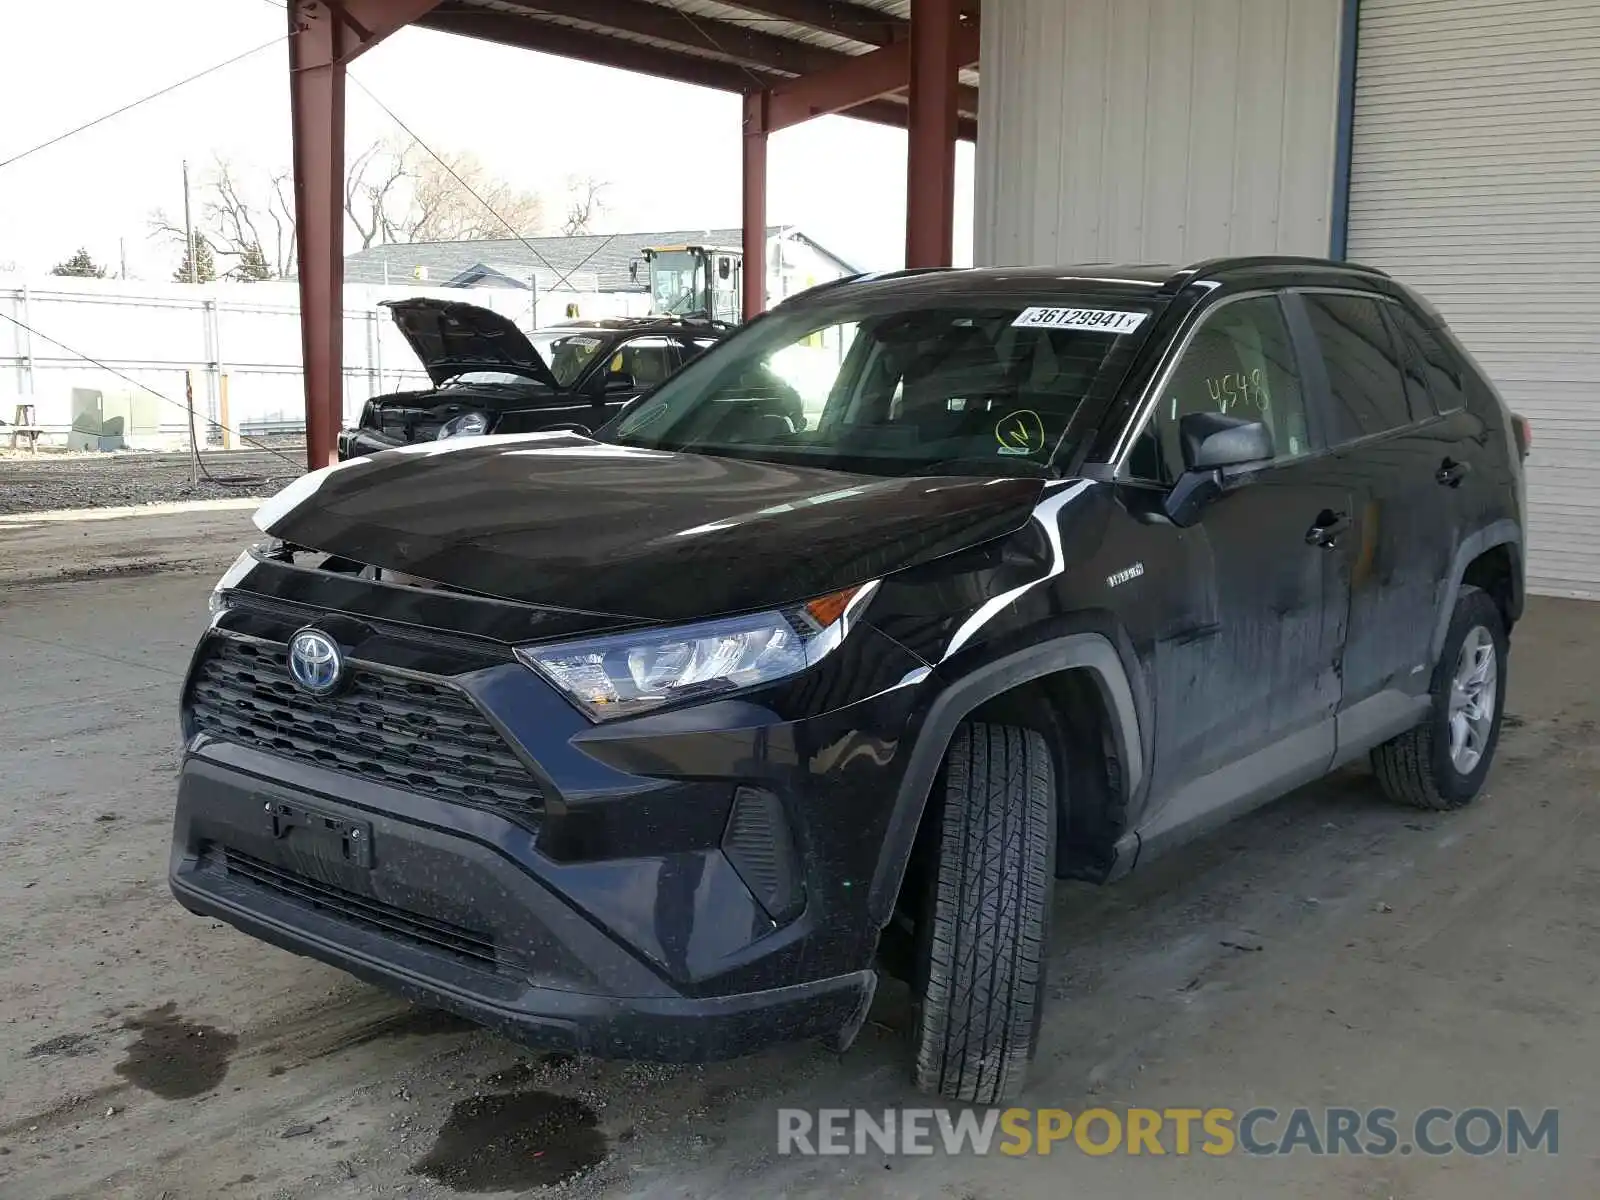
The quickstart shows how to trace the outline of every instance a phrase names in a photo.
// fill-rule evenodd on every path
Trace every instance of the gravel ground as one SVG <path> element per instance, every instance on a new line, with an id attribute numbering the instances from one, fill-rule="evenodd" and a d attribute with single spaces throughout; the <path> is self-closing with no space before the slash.
<path id="1" fill-rule="evenodd" d="M 192 481 L 192 468 L 188 454 L 126 451 L 106 454 L 72 454 L 45 451 L 38 454 L 0 452 L 0 515 L 67 509 L 96 508 L 225 498 L 246 495 L 270 495 L 304 470 L 304 448 L 290 443 L 274 450 L 208 451 L 202 457 L 203 472 L 197 484 Z"/>

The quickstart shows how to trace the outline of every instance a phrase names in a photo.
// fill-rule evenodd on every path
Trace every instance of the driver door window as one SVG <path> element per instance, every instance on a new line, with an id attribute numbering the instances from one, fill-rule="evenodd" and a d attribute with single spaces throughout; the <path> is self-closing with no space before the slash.
<path id="1" fill-rule="evenodd" d="M 1303 382 L 1296 364 L 1291 337 L 1276 296 L 1259 296 L 1228 302 L 1205 316 L 1163 389 L 1149 423 L 1130 453 L 1128 468 L 1133 477 L 1171 484 L 1184 472 L 1178 425 L 1183 416 L 1199 412 L 1219 412 L 1265 423 L 1272 435 L 1275 462 L 1299 457 L 1311 450 Z"/>

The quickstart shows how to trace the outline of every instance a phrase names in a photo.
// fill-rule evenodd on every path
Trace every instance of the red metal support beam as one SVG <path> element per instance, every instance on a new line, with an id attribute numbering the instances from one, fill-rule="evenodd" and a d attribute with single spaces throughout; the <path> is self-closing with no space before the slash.
<path id="1" fill-rule="evenodd" d="M 671 55 L 679 48 L 693 52 L 697 61 L 714 54 L 718 63 L 732 60 L 742 68 L 749 67 L 739 91 L 785 76 L 822 77 L 835 68 L 858 70 L 856 55 L 750 29 L 727 20 L 694 16 L 642 0 L 499 0 L 537 14 L 580 20 L 593 29 L 554 26 L 560 38 L 565 33 L 610 40 L 613 32 L 648 37 L 671 45 L 654 47 Z M 910 25 L 899 18 L 885 17 L 902 36 L 883 40 L 885 45 L 900 44 L 874 78 L 881 77 L 885 69 L 900 80 L 890 91 L 904 91 L 908 81 L 909 55 L 905 50 Z M 962 86 L 960 98 L 961 112 L 974 116 L 977 112 L 977 90 Z M 977 63 L 976 21 L 960 52 L 971 51 L 959 64 L 965 67 Z M 454 14 L 474 11 L 460 8 L 456 0 L 441 5 L 434 18 L 448 22 Z M 547 27 L 554 23 L 531 17 L 533 23 Z M 638 43 L 624 42 L 620 45 L 637 47 Z M 869 99 L 873 93 L 857 90 Z"/>
<path id="2" fill-rule="evenodd" d="M 768 115 L 770 132 L 774 132 L 822 115 L 841 112 L 905 89 L 912 78 L 914 40 L 905 40 L 859 56 L 848 58 L 827 70 L 773 85 Z M 949 77 L 953 100 L 959 99 L 955 67 L 975 64 L 978 59 L 978 41 L 976 25 L 956 28 L 947 51 L 954 63 Z M 975 111 L 976 95 L 969 97 Z"/>
<path id="3" fill-rule="evenodd" d="M 913 0 L 912 12 L 908 144 L 906 267 L 948 267 L 952 262 L 955 146 L 958 119 L 957 102 L 958 38 L 963 36 L 958 25 L 959 0 Z"/>
<path id="4" fill-rule="evenodd" d="M 422 27 L 704 87 L 743 94 L 759 84 L 770 88 L 801 82 L 772 71 L 612 37 L 597 32 L 515 16 L 502 11 L 461 9 L 443 5 L 418 22 Z M 837 111 L 852 117 L 903 128 L 907 125 L 906 107 L 894 100 L 872 100 L 870 89 L 861 100 L 824 111 Z M 976 121 L 962 120 L 961 137 L 975 139 Z M 872 55 L 843 59 L 842 69 L 863 70 L 852 65 Z M 972 93 L 971 110 L 976 111 L 975 89 L 964 89 L 964 94 Z M 902 75 L 899 88 L 904 90 L 908 78 Z"/>
<path id="5" fill-rule="evenodd" d="M 762 91 L 745 94 L 742 139 L 742 315 L 747 321 L 766 309 L 766 280 L 767 247 L 766 242 L 767 141 L 767 94 Z"/>
<path id="6" fill-rule="evenodd" d="M 343 208 L 345 85 L 347 64 L 376 43 L 434 7 L 438 0 L 290 0 L 288 7 L 290 89 L 308 464 L 313 470 L 333 462 L 343 406 Z"/>

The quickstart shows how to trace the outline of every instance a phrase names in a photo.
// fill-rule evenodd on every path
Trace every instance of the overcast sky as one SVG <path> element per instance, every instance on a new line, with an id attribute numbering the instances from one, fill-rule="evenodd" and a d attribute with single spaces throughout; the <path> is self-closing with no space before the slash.
<path id="1" fill-rule="evenodd" d="M 598 232 L 737 225 L 739 217 L 740 101 L 730 95 L 428 31 L 408 28 L 356 61 L 351 72 L 436 150 L 471 150 L 498 175 L 549 195 L 549 212 L 559 213 L 564 180 L 571 175 L 591 175 L 611 182 Z M 182 213 L 181 163 L 186 157 L 198 178 L 219 154 L 249 175 L 284 166 L 290 161 L 286 50 L 280 42 L 232 66 L 0 170 L 0 269 L 44 270 L 82 245 L 115 273 L 122 243 L 131 275 L 164 278 L 178 265 L 174 249 L 149 237 L 148 216 L 156 207 Z M 111 0 L 0 1 L 0 162 L 79 123 L 284 33 L 285 16 L 271 0 L 163 0 L 159 5 Z M 774 136 L 770 142 L 769 219 L 802 226 L 820 242 L 866 269 L 895 267 L 903 261 L 905 132 L 843 118 L 823 118 Z M 350 87 L 347 138 L 352 150 L 399 130 L 357 87 Z M 972 147 L 958 146 L 956 260 L 970 262 Z"/>

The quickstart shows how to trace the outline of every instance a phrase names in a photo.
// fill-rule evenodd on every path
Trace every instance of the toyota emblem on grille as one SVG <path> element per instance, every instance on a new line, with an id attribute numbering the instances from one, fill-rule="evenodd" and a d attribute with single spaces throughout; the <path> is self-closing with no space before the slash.
<path id="1" fill-rule="evenodd" d="M 318 629 L 307 627 L 293 634 L 288 644 L 288 664 L 290 673 L 296 684 L 306 691 L 320 695 L 330 694 L 343 682 L 345 667 L 343 655 L 337 643 L 326 633 Z"/>

